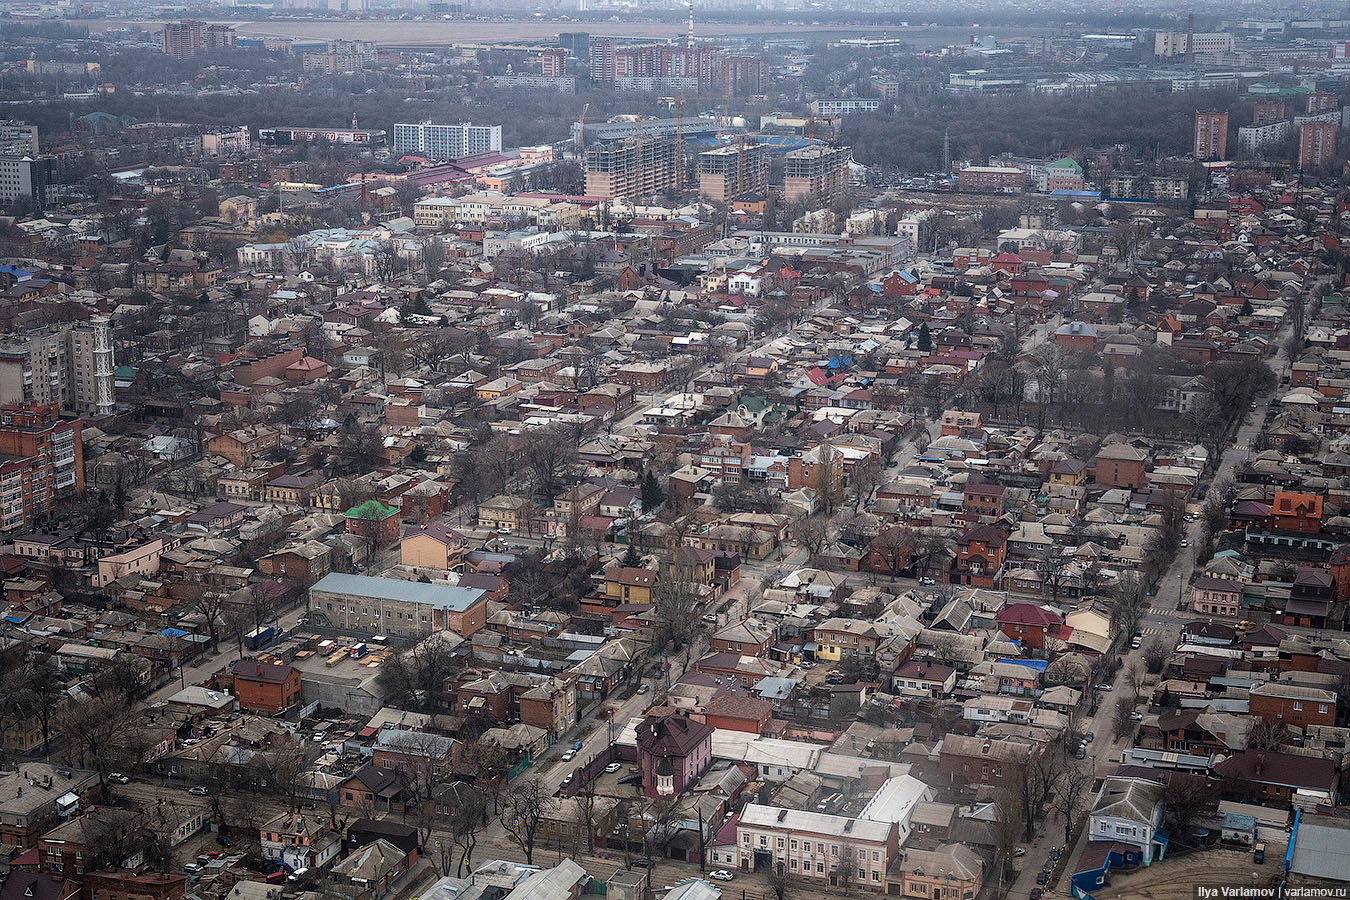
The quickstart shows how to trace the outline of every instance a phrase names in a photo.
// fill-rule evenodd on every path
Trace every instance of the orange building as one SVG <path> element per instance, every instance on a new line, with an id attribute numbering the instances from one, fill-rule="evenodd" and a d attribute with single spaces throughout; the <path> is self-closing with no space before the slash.
<path id="1" fill-rule="evenodd" d="M 1320 495 L 1280 491 L 1275 493 L 1270 510 L 1270 522 L 1273 530 L 1305 534 L 1316 534 L 1321 532 L 1321 524 L 1323 500 Z"/>
<path id="2" fill-rule="evenodd" d="M 236 663 L 233 672 L 233 683 L 235 696 L 240 708 L 255 712 L 274 715 L 282 712 L 300 700 L 302 676 L 299 670 L 291 666 L 279 664 L 263 664 L 256 660 L 245 659 Z"/>

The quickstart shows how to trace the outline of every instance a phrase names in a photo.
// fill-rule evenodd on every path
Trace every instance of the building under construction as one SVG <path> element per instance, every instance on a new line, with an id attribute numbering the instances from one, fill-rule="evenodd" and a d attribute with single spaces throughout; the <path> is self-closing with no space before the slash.
<path id="1" fill-rule="evenodd" d="M 764 145 L 741 142 L 730 144 L 699 153 L 698 166 L 699 194 L 714 202 L 726 202 L 748 194 L 765 194 L 768 188 L 769 158 L 768 148 Z"/>
<path id="2" fill-rule="evenodd" d="M 815 145 L 788 152 L 785 157 L 784 178 L 784 198 L 790 203 L 813 197 L 823 203 L 830 203 L 847 185 L 849 149 Z"/>
<path id="3" fill-rule="evenodd" d="M 588 196 L 605 199 L 619 199 L 636 200 L 672 191 L 677 187 L 677 140 L 669 136 L 637 137 L 602 143 L 587 149 L 585 157 L 585 191 Z"/>

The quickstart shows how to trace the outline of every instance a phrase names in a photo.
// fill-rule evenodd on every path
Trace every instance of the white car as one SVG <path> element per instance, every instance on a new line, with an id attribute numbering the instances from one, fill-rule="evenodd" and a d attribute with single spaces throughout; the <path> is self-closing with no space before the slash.
<path id="1" fill-rule="evenodd" d="M 562 755 L 562 761 L 570 761 L 576 757 L 576 751 L 572 749 L 567 749 Z"/>
<path id="2" fill-rule="evenodd" d="M 620 763 L 611 763 L 605 767 L 604 772 L 607 774 L 612 774 L 618 772 L 622 767 Z"/>
<path id="3" fill-rule="evenodd" d="M 193 796 L 209 796 L 210 793 L 207 787 L 198 785 L 193 787 L 188 790 L 188 793 Z"/>
<path id="4" fill-rule="evenodd" d="M 731 881 L 734 877 L 730 871 L 724 870 L 714 870 L 709 873 L 709 878 L 718 881 Z"/>
<path id="5" fill-rule="evenodd" d="M 123 774 L 114 772 L 108 776 L 108 781 L 116 784 L 123 785 L 130 783 L 131 778 Z"/>

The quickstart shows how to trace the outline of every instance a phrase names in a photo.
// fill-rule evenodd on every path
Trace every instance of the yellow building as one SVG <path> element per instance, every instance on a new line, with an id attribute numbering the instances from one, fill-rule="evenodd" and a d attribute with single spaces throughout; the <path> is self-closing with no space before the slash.
<path id="1" fill-rule="evenodd" d="M 480 504 L 478 508 L 478 527 L 499 530 L 504 529 L 513 533 L 522 529 L 529 514 L 530 501 L 518 497 L 500 495 Z"/>
<path id="2" fill-rule="evenodd" d="M 906 849 L 902 860 L 896 868 L 887 874 L 887 894 L 914 898 L 952 900 L 971 900 L 980 893 L 982 882 L 982 863 L 978 855 L 963 844 L 944 844 L 933 850 Z"/>
<path id="3" fill-rule="evenodd" d="M 461 535 L 450 529 L 439 525 L 431 525 L 404 536 L 400 544 L 401 562 L 404 566 L 420 568 L 457 569 L 462 563 L 464 541 Z"/>
<path id="4" fill-rule="evenodd" d="M 614 601 L 616 605 L 631 603 L 652 603 L 652 592 L 657 580 L 657 572 L 651 569 L 639 568 L 613 567 L 605 570 L 605 584 L 606 596 Z"/>

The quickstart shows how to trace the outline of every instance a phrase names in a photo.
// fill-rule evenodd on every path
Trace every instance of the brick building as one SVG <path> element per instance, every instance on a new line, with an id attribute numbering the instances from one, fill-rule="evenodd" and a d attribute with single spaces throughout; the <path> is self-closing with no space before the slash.
<path id="1" fill-rule="evenodd" d="M 241 709 L 271 715 L 279 714 L 300 701 L 302 676 L 300 670 L 288 665 L 264 663 L 255 660 L 245 659 L 236 663 L 233 672 L 234 693 Z"/>

